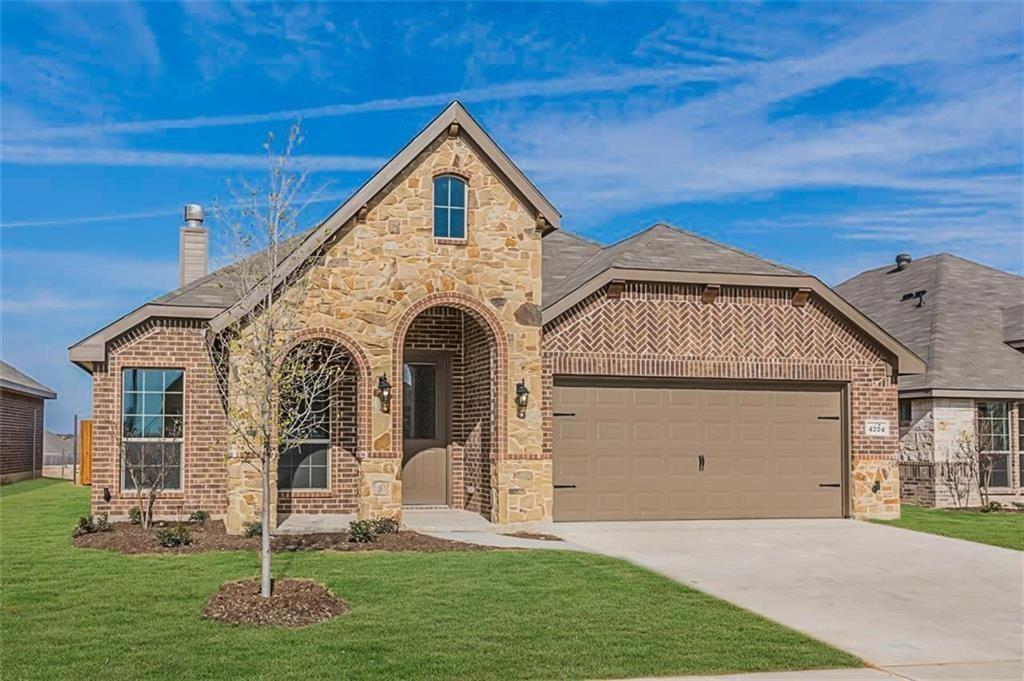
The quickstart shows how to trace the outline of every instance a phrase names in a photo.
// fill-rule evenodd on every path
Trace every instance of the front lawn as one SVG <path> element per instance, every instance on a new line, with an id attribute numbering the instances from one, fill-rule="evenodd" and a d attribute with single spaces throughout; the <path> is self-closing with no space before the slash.
<path id="1" fill-rule="evenodd" d="M 1018 550 L 1024 552 L 1024 512 L 999 512 L 983 513 L 972 510 L 932 509 L 906 505 L 902 505 L 900 520 L 889 521 L 874 521 L 887 525 Z"/>
<path id="2" fill-rule="evenodd" d="M 87 679 L 108 678 L 232 678 L 464 679 L 613 678 L 859 666 L 858 659 L 765 619 L 621 561 L 593 555 L 556 551 L 455 551 L 439 553 L 327 552 L 281 553 L 275 557 L 276 576 L 317 579 L 347 601 L 350 611 L 342 617 L 304 629 L 234 627 L 200 619 L 205 600 L 223 582 L 257 575 L 258 557 L 252 552 L 216 552 L 187 555 L 132 556 L 72 547 L 69 537 L 75 518 L 86 510 L 88 492 L 64 482 L 37 480 L 0 488 L 0 667 L 5 678 Z"/>

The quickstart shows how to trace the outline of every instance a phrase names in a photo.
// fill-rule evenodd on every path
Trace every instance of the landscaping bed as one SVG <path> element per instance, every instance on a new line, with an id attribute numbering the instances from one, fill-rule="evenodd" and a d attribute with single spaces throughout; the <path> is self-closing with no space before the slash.
<path id="1" fill-rule="evenodd" d="M 157 523 L 151 529 L 143 529 L 141 525 L 128 523 L 110 523 L 110 530 L 85 534 L 72 539 L 75 546 L 83 548 L 105 549 L 127 554 L 189 554 L 213 551 L 229 551 L 258 550 L 261 538 L 227 534 L 221 521 L 210 521 L 203 524 L 185 524 L 191 539 L 191 544 L 169 547 L 161 545 L 157 537 L 157 530 L 175 526 L 177 523 Z M 347 532 L 301 535 L 281 535 L 272 537 L 272 550 L 277 551 L 411 551 L 426 552 L 487 550 L 487 547 L 433 537 L 410 531 L 401 531 L 396 533 L 381 535 L 371 542 L 353 542 Z"/>
<path id="2" fill-rule="evenodd" d="M 225 584 L 209 598 L 203 610 L 203 618 L 238 625 L 267 625 L 289 627 L 302 627 L 325 621 L 344 614 L 347 610 L 347 605 L 331 593 L 328 588 L 309 580 L 290 579 L 273 581 L 272 596 L 264 599 L 260 594 L 260 583 L 256 580 L 244 580 Z"/>

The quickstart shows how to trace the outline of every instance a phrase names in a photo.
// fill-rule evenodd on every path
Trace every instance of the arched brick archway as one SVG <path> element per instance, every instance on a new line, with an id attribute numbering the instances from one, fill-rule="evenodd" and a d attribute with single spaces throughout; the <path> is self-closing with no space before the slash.
<path id="1" fill-rule="evenodd" d="M 402 460 L 405 445 L 403 423 L 404 386 L 403 373 L 407 352 L 438 350 L 449 353 L 451 366 L 449 412 L 451 428 L 445 445 L 449 453 L 448 465 L 447 500 L 453 507 L 473 510 L 489 515 L 492 507 L 492 462 L 504 458 L 506 449 L 506 396 L 504 392 L 507 373 L 508 342 L 502 326 L 494 314 L 478 301 L 458 293 L 437 293 L 420 299 L 402 314 L 396 326 L 393 344 L 393 377 L 392 432 L 395 455 Z M 410 500 L 414 476 L 407 481 Z"/>

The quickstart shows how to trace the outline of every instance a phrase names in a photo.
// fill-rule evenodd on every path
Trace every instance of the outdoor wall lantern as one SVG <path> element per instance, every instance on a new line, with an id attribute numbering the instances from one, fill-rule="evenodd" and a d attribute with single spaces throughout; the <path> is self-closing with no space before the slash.
<path id="1" fill-rule="evenodd" d="M 392 387 L 387 378 L 386 374 L 382 374 L 378 380 L 378 385 L 376 393 L 380 401 L 380 406 L 382 413 L 390 413 L 391 400 L 392 394 Z"/>
<path id="2" fill-rule="evenodd" d="M 108 487 L 104 487 L 103 490 L 103 500 L 108 503 L 111 501 L 111 497 L 110 488 Z"/>
<path id="3" fill-rule="evenodd" d="M 525 418 L 529 397 L 529 391 L 525 384 L 525 379 L 516 384 L 515 401 L 517 409 L 517 416 L 520 418 Z"/>

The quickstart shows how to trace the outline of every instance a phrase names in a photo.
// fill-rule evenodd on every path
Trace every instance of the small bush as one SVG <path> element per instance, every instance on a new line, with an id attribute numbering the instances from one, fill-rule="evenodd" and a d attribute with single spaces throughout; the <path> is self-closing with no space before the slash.
<path id="1" fill-rule="evenodd" d="M 997 512 L 1002 509 L 1002 504 L 997 501 L 991 501 L 980 509 L 982 513 Z"/>
<path id="2" fill-rule="evenodd" d="M 107 514 L 94 518 L 92 515 L 80 517 L 73 531 L 72 536 L 77 537 L 97 532 L 107 532 L 111 530 L 111 526 L 109 522 Z"/>
<path id="3" fill-rule="evenodd" d="M 136 525 L 141 524 L 142 519 L 142 515 L 140 509 L 136 507 L 134 507 L 129 510 L 129 520 L 130 524 Z"/>
<path id="4" fill-rule="evenodd" d="M 397 533 L 400 531 L 400 526 L 399 522 L 392 518 L 388 517 L 384 517 L 370 521 L 373 527 L 374 533 L 379 536 L 381 535 Z"/>
<path id="5" fill-rule="evenodd" d="M 196 524 L 204 524 L 210 518 L 210 514 L 203 510 L 194 510 L 188 518 L 188 522 Z"/>
<path id="6" fill-rule="evenodd" d="M 349 526 L 348 533 L 349 541 L 357 543 L 370 543 L 376 540 L 377 536 L 373 521 L 361 520 L 351 521 Z"/>
<path id="7" fill-rule="evenodd" d="M 1017 510 L 1024 510 L 1024 502 L 1011 502 L 1013 507 Z"/>
<path id="8" fill-rule="evenodd" d="M 248 538 L 262 537 L 262 523 L 257 521 L 245 524 L 243 531 L 243 535 Z"/>
<path id="9" fill-rule="evenodd" d="M 156 537 L 161 546 L 170 548 L 181 546 L 186 546 L 192 543 L 191 533 L 186 525 L 182 524 L 177 524 L 173 526 L 160 529 L 156 533 Z"/>

